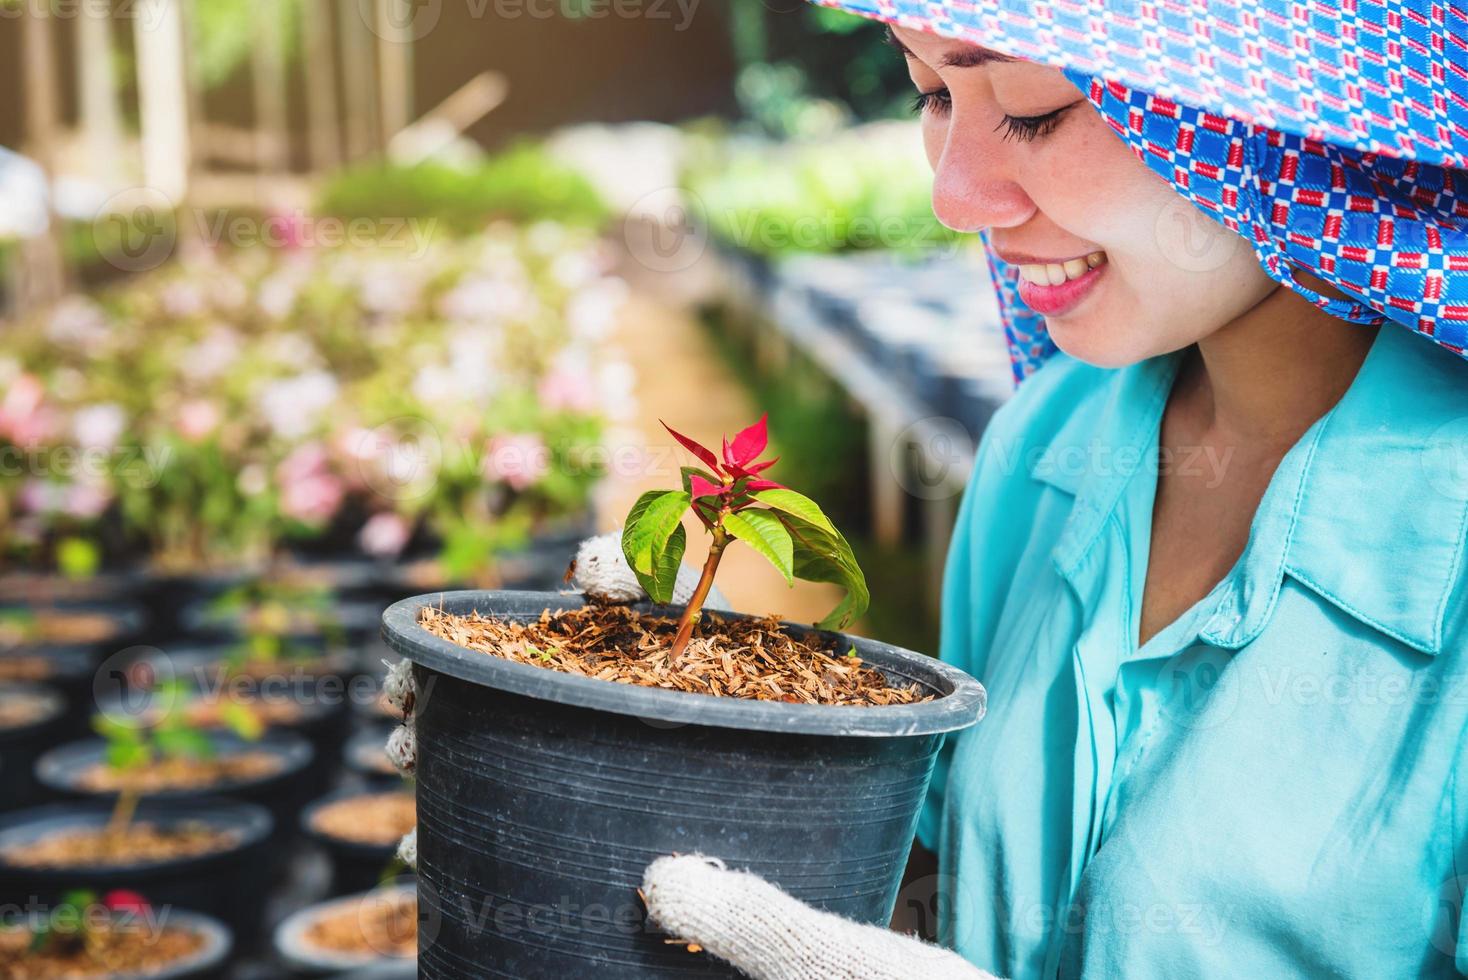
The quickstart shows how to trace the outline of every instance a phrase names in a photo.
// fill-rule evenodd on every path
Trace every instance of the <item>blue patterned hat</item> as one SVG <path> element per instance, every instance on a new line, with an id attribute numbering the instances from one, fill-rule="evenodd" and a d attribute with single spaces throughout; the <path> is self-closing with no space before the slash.
<path id="1" fill-rule="evenodd" d="M 1394 320 L 1468 357 L 1468 26 L 1468 0 L 1341 0 L 1337 4 L 1312 0 L 1054 0 L 814 0 L 823 5 L 986 47 L 1012 56 L 1062 68 L 1139 158 L 1199 209 L 1250 240 L 1262 267 L 1271 277 L 1337 317 L 1370 325 Z M 989 253 L 1017 382 L 1033 371 L 1055 350 L 1043 323 L 1018 297 L 1018 273 Z M 1290 277 L 1295 266 L 1307 269 L 1354 299 L 1324 297 Z"/>

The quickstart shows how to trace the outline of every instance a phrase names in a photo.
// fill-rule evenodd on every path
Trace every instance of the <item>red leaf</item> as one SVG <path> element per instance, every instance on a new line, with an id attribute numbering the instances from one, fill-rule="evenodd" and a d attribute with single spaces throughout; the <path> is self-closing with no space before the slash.
<path id="1" fill-rule="evenodd" d="M 707 465 L 711 467 L 716 474 L 722 471 L 718 459 L 712 451 L 693 440 L 679 433 L 660 420 L 666 430 L 682 445 Z"/>
<path id="2" fill-rule="evenodd" d="M 142 915 L 147 913 L 150 907 L 146 899 L 136 892 L 125 890 L 112 890 L 102 897 L 101 904 L 107 909 L 120 912 L 125 911 Z"/>
<path id="3" fill-rule="evenodd" d="M 724 459 L 730 466 L 744 466 L 755 460 L 768 446 L 767 412 L 759 421 L 738 433 L 731 444 L 726 442 L 724 446 Z"/>
<path id="4" fill-rule="evenodd" d="M 724 490 L 721 486 L 714 484 L 693 473 L 690 477 L 690 491 L 693 499 L 698 499 L 703 497 L 720 495 Z"/>
<path id="5" fill-rule="evenodd" d="M 785 486 L 774 481 L 761 479 L 751 479 L 746 485 L 745 489 L 749 493 L 755 493 L 772 489 L 787 489 Z"/>
<path id="6" fill-rule="evenodd" d="M 752 477 L 766 470 L 778 461 L 779 457 L 770 460 L 754 463 L 747 466 L 729 466 L 725 468 L 736 479 Z"/>

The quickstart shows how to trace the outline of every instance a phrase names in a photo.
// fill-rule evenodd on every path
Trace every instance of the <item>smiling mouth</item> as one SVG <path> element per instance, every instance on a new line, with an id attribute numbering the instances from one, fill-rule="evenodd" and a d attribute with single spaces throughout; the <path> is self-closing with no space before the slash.
<path id="1" fill-rule="evenodd" d="M 1019 278 L 1036 286 L 1058 286 L 1070 280 L 1078 279 L 1091 270 L 1107 263 L 1106 253 L 1101 249 L 1082 257 L 1069 260 L 1063 263 L 1025 264 L 1018 267 Z"/>

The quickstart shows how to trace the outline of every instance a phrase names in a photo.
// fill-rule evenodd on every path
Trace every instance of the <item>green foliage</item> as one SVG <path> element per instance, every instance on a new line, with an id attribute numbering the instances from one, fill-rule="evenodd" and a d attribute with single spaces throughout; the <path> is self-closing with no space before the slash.
<path id="1" fill-rule="evenodd" d="M 318 206 L 321 213 L 342 218 L 415 218 L 435 221 L 439 229 L 462 235 L 480 231 L 491 221 L 501 219 L 523 222 L 550 220 L 581 227 L 598 228 L 607 222 L 610 211 L 590 183 L 578 173 L 558 163 L 539 144 L 523 142 L 474 166 L 462 169 L 438 163 L 425 163 L 410 167 L 371 165 L 346 170 L 333 178 L 323 191 Z"/>
<path id="2" fill-rule="evenodd" d="M 764 418 L 722 444 L 722 456 L 669 428 L 674 438 L 710 468 L 683 467 L 684 490 L 647 491 L 636 502 L 625 520 L 622 542 L 623 553 L 646 591 L 658 602 L 669 602 L 685 543 L 681 517 L 691 511 L 712 535 L 710 562 L 706 563 L 700 587 L 710 584 L 723 550 L 731 539 L 743 541 L 764 557 L 792 584 L 795 578 L 836 584 L 846 593 L 836 608 L 815 625 L 824 629 L 845 629 L 866 610 L 870 597 L 865 578 L 847 541 L 813 500 L 761 476 L 776 460 L 757 460 L 767 447 L 767 422 Z M 684 620 L 699 615 L 696 603 L 690 601 Z"/>
<path id="3" fill-rule="evenodd" d="M 215 756 L 215 744 L 209 733 L 188 720 L 187 707 L 197 694 L 179 679 L 161 683 L 151 693 L 151 704 L 156 710 L 136 720 L 123 720 L 103 713 L 93 717 L 93 728 L 106 742 L 105 760 L 108 767 L 116 771 L 130 771 L 144 768 L 166 759 L 184 758 L 207 759 Z M 252 741 L 263 735 L 263 727 L 255 714 L 243 705 L 236 705 L 240 710 L 223 710 L 221 714 L 228 728 L 243 740 Z"/>
<path id="4" fill-rule="evenodd" d="M 951 252 L 970 239 L 944 227 L 933 213 L 931 201 L 932 174 L 924 156 L 919 135 L 911 125 L 885 124 L 807 141 L 779 143 L 707 133 L 694 137 L 681 182 L 714 235 L 737 248 L 770 257 L 790 254 L 882 250 L 918 257 Z"/>

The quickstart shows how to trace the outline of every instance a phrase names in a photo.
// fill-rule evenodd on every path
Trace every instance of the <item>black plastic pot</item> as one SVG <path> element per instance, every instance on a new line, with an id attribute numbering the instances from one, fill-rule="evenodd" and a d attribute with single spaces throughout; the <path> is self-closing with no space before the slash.
<path id="1" fill-rule="evenodd" d="M 92 709 L 93 680 L 98 658 L 88 647 L 54 647 L 38 651 L 14 650 L 0 652 L 0 684 L 23 683 L 41 683 L 59 690 L 66 700 L 71 733 L 80 734 L 85 728 Z M 26 677 L 17 679 L 17 671 L 23 670 Z M 40 666 L 39 674 L 31 669 Z"/>
<path id="2" fill-rule="evenodd" d="M 139 641 L 146 635 L 145 630 L 148 625 L 148 615 L 144 605 L 130 601 L 60 601 L 46 604 L 19 602 L 9 595 L 0 600 L 0 614 L 11 612 L 42 614 L 59 618 L 84 615 L 106 621 L 105 632 L 94 641 L 87 642 L 39 640 L 5 648 L 17 652 L 44 652 L 52 649 L 76 647 L 89 650 L 100 657 L 113 653 Z"/>
<path id="3" fill-rule="evenodd" d="M 65 734 L 69 722 L 67 701 L 59 691 L 46 685 L 12 684 L 0 686 L 0 702 L 10 699 L 35 700 L 39 705 L 39 713 L 35 719 L 24 724 L 0 728 L 0 769 L 4 774 L 3 790 L 0 794 L 0 811 L 22 808 L 41 802 L 46 796 L 45 789 L 35 778 L 33 770 L 37 758 Z"/>
<path id="4" fill-rule="evenodd" d="M 353 971 L 347 975 L 380 978 L 409 978 L 416 975 L 414 960 L 385 956 L 353 957 L 314 947 L 305 941 L 306 933 L 317 918 L 336 910 L 413 891 L 413 885 L 398 884 L 335 899 L 302 909 L 289 916 L 278 925 L 274 934 L 274 944 L 277 957 L 297 976 L 308 977 L 322 976 L 346 970 Z"/>
<path id="5" fill-rule="evenodd" d="M 219 756 L 250 751 L 267 751 L 281 759 L 283 767 L 271 775 L 250 781 L 216 785 L 205 789 L 181 789 L 146 795 L 144 799 L 150 802 L 186 801 L 222 797 L 259 804 L 269 811 L 274 820 L 275 831 L 273 838 L 278 841 L 289 835 L 295 827 L 301 809 L 309 799 L 318 778 L 309 767 L 315 756 L 310 743 L 300 736 L 285 732 L 267 732 L 259 741 L 247 742 L 227 733 L 212 736 Z M 94 792 L 80 785 L 82 774 L 105 759 L 106 743 L 100 739 L 88 739 L 60 746 L 42 755 L 35 765 L 36 778 L 45 788 L 65 797 L 113 802 L 117 794 Z"/>
<path id="6" fill-rule="evenodd" d="M 411 792 L 400 786 L 396 787 L 389 784 L 369 784 L 337 791 L 311 804 L 302 813 L 300 824 L 302 833 L 326 853 L 332 868 L 329 896 L 337 896 L 370 890 L 380 882 L 384 873 L 391 865 L 398 846 L 398 840 L 382 845 L 351 841 L 325 833 L 313 824 L 320 810 L 340 801 L 360 797 L 394 794 L 412 798 Z"/>
<path id="7" fill-rule="evenodd" d="M 282 661 L 277 672 L 263 677 L 232 677 L 229 659 L 235 647 L 222 645 L 152 650 L 137 660 L 148 665 L 148 670 L 125 670 L 121 676 L 127 681 L 125 689 L 115 682 L 99 685 L 95 700 L 102 710 L 140 718 L 147 712 L 161 683 L 173 679 L 202 694 L 243 699 L 264 698 L 289 700 L 300 706 L 299 718 L 287 724 L 273 725 L 274 729 L 296 733 L 310 740 L 319 758 L 336 758 L 352 727 L 353 697 L 366 698 L 370 681 L 356 692 L 338 672 L 355 663 L 347 654 L 325 659 L 315 666 L 302 666 Z"/>
<path id="8" fill-rule="evenodd" d="M 142 893 L 155 908 L 167 906 L 206 913 L 227 924 L 243 948 L 254 945 L 262 933 L 262 896 L 269 883 L 267 850 L 273 826 L 271 815 L 260 806 L 219 801 L 145 803 L 139 807 L 135 820 L 166 827 L 192 822 L 237 834 L 239 839 L 226 850 L 163 862 L 35 868 L 7 861 L 5 853 L 64 831 L 100 828 L 106 824 L 111 812 L 106 804 L 55 804 L 9 814 L 0 820 L 0 903 L 54 902 L 70 891 L 126 889 Z"/>
<path id="9" fill-rule="evenodd" d="M 425 605 L 516 620 L 582 605 L 579 598 L 552 594 L 468 592 L 404 599 L 384 613 L 384 632 L 392 646 L 415 663 L 420 900 L 437 933 L 420 947 L 420 976 L 427 980 L 495 975 L 522 978 L 733 977 L 733 970 L 669 944 L 646 927 L 636 890 L 648 863 L 662 854 L 700 852 L 757 873 L 805 901 L 859 921 L 885 924 L 890 917 L 942 733 L 970 727 L 984 713 L 985 693 L 976 680 L 934 659 L 856 637 L 840 639 L 890 678 L 912 682 L 940 696 L 931 702 L 889 707 L 828 707 L 721 698 L 622 684 L 560 673 L 464 649 L 429 634 L 416 623 Z"/>

